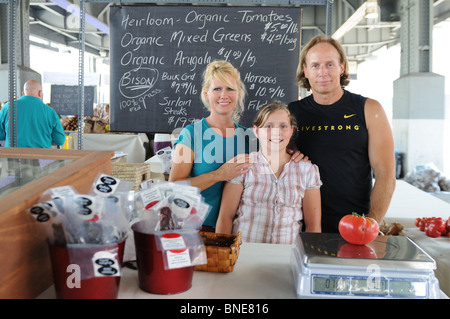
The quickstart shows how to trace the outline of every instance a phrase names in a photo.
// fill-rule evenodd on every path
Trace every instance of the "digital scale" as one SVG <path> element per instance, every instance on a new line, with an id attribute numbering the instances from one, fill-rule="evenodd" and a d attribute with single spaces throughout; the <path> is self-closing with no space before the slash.
<path id="1" fill-rule="evenodd" d="M 319 233 L 302 233 L 298 237 L 297 242 L 291 253 L 291 265 L 298 298 L 409 298 L 436 299 L 440 297 L 439 283 L 434 274 L 436 267 L 435 261 L 409 238 L 402 236 L 379 236 L 372 242 L 366 245 L 355 245 L 347 243 L 339 234 Z"/>

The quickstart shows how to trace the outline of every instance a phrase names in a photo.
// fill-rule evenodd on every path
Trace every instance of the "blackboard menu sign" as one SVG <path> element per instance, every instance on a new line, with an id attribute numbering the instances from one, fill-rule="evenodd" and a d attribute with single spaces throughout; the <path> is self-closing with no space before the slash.
<path id="1" fill-rule="evenodd" d="M 112 6 L 110 10 L 110 30 L 111 104 L 110 127 L 111 131 L 134 132 L 151 132 L 170 133 L 209 115 L 200 99 L 202 74 L 208 64 L 215 60 L 228 60 L 240 71 L 248 92 L 245 104 L 245 109 L 239 124 L 250 127 L 257 110 L 266 103 L 277 99 L 286 103 L 297 99 L 298 95 L 295 76 L 299 59 L 300 45 L 301 8 L 271 7 L 254 7 L 180 6 L 137 6 Z"/>
<path id="2" fill-rule="evenodd" d="M 57 113 L 61 115 L 74 115 L 79 114 L 79 91 L 78 86 L 66 85 L 51 85 L 51 104 Z M 84 86 L 84 116 L 93 116 L 93 108 L 95 92 L 95 86 Z"/>

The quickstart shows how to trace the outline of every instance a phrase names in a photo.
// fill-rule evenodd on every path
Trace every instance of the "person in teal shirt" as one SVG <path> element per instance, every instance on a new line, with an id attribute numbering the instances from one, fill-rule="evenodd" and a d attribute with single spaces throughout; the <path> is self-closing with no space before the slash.
<path id="1" fill-rule="evenodd" d="M 51 148 L 52 144 L 63 145 L 66 137 L 58 116 L 56 111 L 42 101 L 42 85 L 37 81 L 31 80 L 26 82 L 24 86 L 23 95 L 17 101 L 17 147 L 30 148 Z M 6 103 L 0 111 L 0 140 L 6 140 L 5 146 L 9 147 L 9 103 Z"/>
<path id="2" fill-rule="evenodd" d="M 232 165 L 232 161 L 239 161 L 239 158 L 234 157 L 240 154 L 248 154 L 252 151 L 256 151 L 256 142 L 253 131 L 239 124 L 235 124 L 235 135 L 224 137 L 214 131 L 205 118 L 203 119 L 193 124 L 189 125 L 181 132 L 175 145 L 179 143 L 193 150 L 194 150 L 194 162 L 189 177 L 191 178 L 205 174 L 211 173 L 216 175 L 220 180 L 202 191 L 202 195 L 207 203 L 211 206 L 211 211 L 204 222 L 207 227 L 214 228 L 217 220 L 224 183 L 222 176 L 224 177 L 228 174 L 234 174 L 239 175 L 242 171 L 235 172 L 231 171 L 221 175 L 219 169 L 223 164 L 231 160 L 227 165 Z M 245 169 L 246 165 L 242 165 L 246 160 L 244 156 L 241 156 L 241 162 L 234 165 L 237 169 L 240 167 Z"/>
<path id="3" fill-rule="evenodd" d="M 192 186 L 198 187 L 206 202 L 212 207 L 203 225 L 202 230 L 214 231 L 218 215 L 224 182 L 246 172 L 251 165 L 248 160 L 248 154 L 257 149 L 257 141 L 252 131 L 238 124 L 239 117 L 243 110 L 246 91 L 239 72 L 231 63 L 224 61 L 213 61 L 207 67 L 203 75 L 203 82 L 201 96 L 202 102 L 210 112 L 209 116 L 195 123 L 189 125 L 183 129 L 174 145 L 173 160 L 169 181 L 189 180 Z"/>

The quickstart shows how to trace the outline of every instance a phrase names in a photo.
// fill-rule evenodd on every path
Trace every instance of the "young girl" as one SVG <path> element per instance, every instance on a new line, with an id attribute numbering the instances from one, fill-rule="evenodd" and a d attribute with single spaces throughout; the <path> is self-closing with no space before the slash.
<path id="1" fill-rule="evenodd" d="M 286 150 L 291 141 L 296 125 L 295 119 L 290 113 L 286 105 L 279 102 L 272 102 L 262 107 L 258 112 L 254 121 L 253 131 L 260 141 L 260 151 L 249 154 L 254 163 L 247 173 L 238 176 L 227 182 L 224 187 L 218 221 L 216 227 L 216 233 L 231 233 L 236 234 L 240 231 L 244 241 L 285 244 L 293 244 L 302 227 L 302 220 L 305 224 L 307 232 L 321 232 L 321 211 L 320 188 L 322 184 L 317 166 L 305 161 L 293 162 Z"/>

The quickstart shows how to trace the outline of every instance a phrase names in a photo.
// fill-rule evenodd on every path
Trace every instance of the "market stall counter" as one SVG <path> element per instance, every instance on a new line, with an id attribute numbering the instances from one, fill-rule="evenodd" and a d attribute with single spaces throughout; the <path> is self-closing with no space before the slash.
<path id="1" fill-rule="evenodd" d="M 294 245 L 283 245 L 252 243 L 242 243 L 239 256 L 234 271 L 229 273 L 222 273 L 202 271 L 195 271 L 191 289 L 178 294 L 166 295 L 149 293 L 139 289 L 138 271 L 124 267 L 120 284 L 118 298 L 123 299 L 235 299 L 296 299 L 297 295 L 290 260 Z M 51 287 L 40 295 L 38 299 L 55 299 L 55 290 Z M 442 291 L 439 298 L 448 299 Z"/>
<path id="2" fill-rule="evenodd" d="M 450 204 L 436 197 L 431 194 L 421 190 L 402 180 L 397 180 L 396 188 L 389 208 L 385 219 L 388 223 L 397 222 L 401 224 L 405 227 L 404 233 L 409 237 L 432 257 L 436 261 L 437 267 L 435 273 L 440 283 L 440 287 L 448 296 L 450 293 L 450 255 L 446 252 L 450 251 L 450 237 L 433 238 L 426 236 L 424 232 L 419 231 L 415 224 L 415 218 L 432 217 L 441 217 L 444 219 L 450 218 Z"/>
<path id="3" fill-rule="evenodd" d="M 221 273 L 195 270 L 191 288 L 183 293 L 170 295 L 152 294 L 139 289 L 138 271 L 124 267 L 119 289 L 119 298 L 130 299 L 156 299 L 160 298 L 167 299 L 177 298 L 190 299 L 223 299 L 278 299 L 292 299 L 297 298 L 290 265 L 290 256 L 293 245 L 283 245 L 248 243 L 243 243 L 240 248 L 239 258 L 232 273 Z M 44 299 L 56 297 L 52 286 L 38 297 Z"/>
<path id="4" fill-rule="evenodd" d="M 120 284 L 118 298 L 129 299 L 156 299 L 160 298 L 167 299 L 173 298 L 182 299 L 216 299 L 220 298 L 233 299 L 274 299 L 278 298 L 289 299 L 294 299 L 298 297 L 295 278 L 293 270 L 292 255 L 293 249 L 297 245 L 281 245 L 254 243 L 245 243 L 241 244 L 239 257 L 231 273 L 221 273 L 205 271 L 195 271 L 193 276 L 192 287 L 186 291 L 180 293 L 168 295 L 150 293 L 141 289 L 137 269 L 122 268 L 122 276 Z M 413 224 L 416 215 L 422 216 L 423 211 L 414 211 L 414 208 L 419 209 L 428 201 L 439 200 L 403 182 L 399 182 L 393 200 L 393 204 L 387 217 L 397 220 L 398 217 L 407 222 L 411 219 Z M 434 249 L 428 252 L 432 258 L 437 260 L 436 276 L 443 283 L 439 294 L 433 295 L 442 298 L 447 298 L 448 266 L 440 262 L 439 258 L 443 255 L 441 249 L 448 250 L 447 246 Z M 125 261 L 135 260 L 136 257 L 128 256 L 127 252 L 133 254 L 134 248 L 134 241 L 132 237 L 128 237 L 125 252 Z M 413 238 L 421 249 L 426 250 L 429 245 L 427 241 L 435 239 L 429 238 L 418 238 L 422 234 L 416 234 Z M 52 286 L 39 296 L 39 298 L 55 298 L 55 293 Z M 411 202 L 416 200 L 425 202 L 420 204 L 411 206 Z M 440 205 L 440 201 L 434 204 Z M 440 207 L 446 211 L 445 207 Z"/>
<path id="5" fill-rule="evenodd" d="M 437 267 L 435 274 L 439 281 L 440 288 L 446 295 L 450 295 L 450 237 L 444 236 L 436 238 L 432 238 L 425 235 L 425 233 L 421 231 L 417 228 L 409 228 L 405 230 L 405 234 L 410 238 L 418 245 L 435 260 Z"/>
<path id="6" fill-rule="evenodd" d="M 127 162 L 130 163 L 143 163 L 146 158 L 146 151 L 145 144 L 149 143 L 147 135 L 142 133 L 138 134 L 126 133 L 117 134 L 113 133 L 104 134 L 90 133 L 83 135 L 83 150 L 107 150 L 125 153 L 128 155 Z M 74 149 L 78 149 L 78 132 L 69 133 L 69 135 L 72 139 Z"/>

